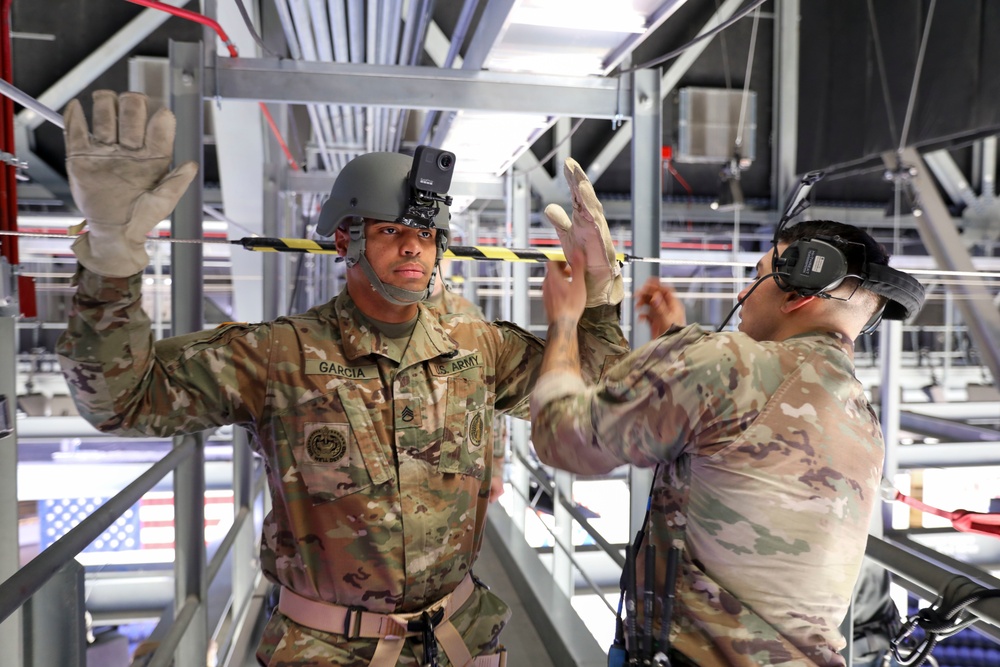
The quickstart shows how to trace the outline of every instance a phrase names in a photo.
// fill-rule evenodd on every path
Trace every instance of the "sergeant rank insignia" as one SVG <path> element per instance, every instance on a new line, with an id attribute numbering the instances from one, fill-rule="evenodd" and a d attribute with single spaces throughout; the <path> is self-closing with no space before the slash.
<path id="1" fill-rule="evenodd" d="M 312 432 L 307 441 L 307 451 L 311 459 L 318 463 L 335 463 L 343 458 L 347 450 L 346 438 L 343 433 L 324 427 Z"/>

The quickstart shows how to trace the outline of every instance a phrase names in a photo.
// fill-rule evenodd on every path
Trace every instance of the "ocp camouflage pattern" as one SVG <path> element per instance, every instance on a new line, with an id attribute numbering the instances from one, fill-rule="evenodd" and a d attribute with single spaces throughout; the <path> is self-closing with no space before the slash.
<path id="1" fill-rule="evenodd" d="M 236 324 L 153 342 L 148 318 L 140 306 L 141 274 L 124 279 L 106 278 L 80 269 L 69 326 L 57 345 L 63 370 L 81 415 L 101 431 L 126 436 L 168 436 L 231 424 L 245 425 L 265 463 L 273 507 L 264 520 L 261 550 L 262 567 L 268 578 L 306 597 L 383 613 L 418 611 L 451 592 L 470 570 L 479 552 L 485 524 L 492 460 L 494 411 L 525 417 L 542 356 L 542 341 L 510 323 L 488 323 L 463 315 L 435 316 L 421 304 L 412 337 L 404 350 L 370 326 L 345 292 L 333 301 L 296 316 L 258 324 Z M 615 307 L 589 310 L 580 337 L 589 376 L 598 377 L 608 357 L 626 351 Z M 496 637 L 506 617 L 478 619 Z M 473 638 L 486 635 L 473 627 Z"/>
<path id="2" fill-rule="evenodd" d="M 865 551 L 869 519 L 877 500 L 884 448 L 878 421 L 854 375 L 852 341 L 837 334 L 805 334 L 780 342 L 757 342 L 742 333 L 709 334 L 691 325 L 666 334 L 628 355 L 596 386 L 547 375 L 539 381 L 533 399 L 533 441 L 541 461 L 568 470 L 593 473 L 627 462 L 646 467 L 657 466 L 646 543 L 655 545 L 657 555 L 654 636 L 658 637 L 666 577 L 666 556 L 671 544 L 682 548 L 671 635 L 673 646 L 699 665 L 808 667 L 845 664 L 838 652 L 846 643 L 839 631 Z M 638 591 L 644 590 L 643 567 L 638 568 Z M 644 623 L 640 600 L 639 627 Z"/>
<path id="3" fill-rule="evenodd" d="M 431 309 L 442 314 L 462 314 L 479 319 L 487 319 L 480 307 L 459 293 L 452 291 L 446 284 L 438 297 L 432 297 L 426 300 L 425 304 Z M 497 478 L 502 478 L 505 455 L 506 430 L 506 419 L 501 413 L 495 413 L 493 435 L 494 441 L 493 454 L 494 460 L 492 477 Z"/>

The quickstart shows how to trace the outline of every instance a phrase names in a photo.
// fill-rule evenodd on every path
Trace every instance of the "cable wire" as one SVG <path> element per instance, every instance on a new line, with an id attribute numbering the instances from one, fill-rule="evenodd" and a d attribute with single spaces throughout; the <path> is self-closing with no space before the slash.
<path id="1" fill-rule="evenodd" d="M 542 166 L 554 157 L 558 151 L 558 149 L 570 139 L 582 125 L 585 118 L 580 118 L 572 127 L 565 137 L 553 146 L 551 150 L 542 157 L 538 159 L 538 164 L 526 171 L 530 172 Z"/>
<path id="2" fill-rule="evenodd" d="M 898 150 L 900 154 L 905 147 L 914 106 L 928 40 L 936 4 L 936 0 L 931 0 L 928 11 L 928 15 L 925 24 L 909 98 Z"/>
<path id="3" fill-rule="evenodd" d="M 750 82 L 757 38 L 758 27 L 760 12 L 760 7 L 755 7 L 750 43 L 750 47 L 745 75 L 744 88 L 742 96 L 740 114 L 735 143 L 737 154 L 742 147 L 743 137 L 743 130 L 748 103 Z"/>
<path id="4" fill-rule="evenodd" d="M 681 47 L 664 55 L 629 68 L 620 70 L 619 74 L 623 74 L 642 69 L 650 68 L 677 57 L 693 46 L 705 40 L 713 37 L 747 15 L 752 11 L 764 4 L 768 0 L 755 0 L 751 5 L 738 12 L 728 19 L 709 31 L 693 39 Z"/>
<path id="5" fill-rule="evenodd" d="M 280 59 L 280 56 L 271 51 L 264 43 L 254 27 L 246 8 L 242 0 L 234 0 L 240 14 L 249 33 L 265 55 Z"/>
<path id="6" fill-rule="evenodd" d="M 878 31 L 877 23 L 874 10 L 873 0 L 867 0 L 869 18 L 874 42 L 876 59 L 884 102 L 886 107 L 887 118 L 890 131 L 892 137 L 899 136 L 895 123 L 890 94 L 888 87 L 888 80 L 881 41 Z"/>

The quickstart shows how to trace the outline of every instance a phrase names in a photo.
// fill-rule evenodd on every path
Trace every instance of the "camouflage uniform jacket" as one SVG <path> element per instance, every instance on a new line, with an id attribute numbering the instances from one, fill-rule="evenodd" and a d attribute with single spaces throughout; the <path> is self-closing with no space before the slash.
<path id="1" fill-rule="evenodd" d="M 126 279 L 104 278 L 81 268 L 69 326 L 58 345 L 63 370 L 81 414 L 101 431 L 123 435 L 169 435 L 236 423 L 246 427 L 265 462 L 273 506 L 264 521 L 261 550 L 263 570 L 270 579 L 306 597 L 383 613 L 419 610 L 449 594 L 468 573 L 480 550 L 488 502 L 494 409 L 526 418 L 529 394 L 537 378 L 543 350 L 541 341 L 510 323 L 491 324 L 459 314 L 440 319 L 421 305 L 411 339 L 404 350 L 369 327 L 345 290 L 335 300 L 299 315 L 259 324 L 236 324 L 153 342 L 147 316 L 140 305 L 141 274 Z M 597 377 L 608 355 L 626 351 L 614 308 L 588 310 L 588 333 L 580 333 L 592 375 Z"/>
<path id="2" fill-rule="evenodd" d="M 462 314 L 479 319 L 485 319 L 485 315 L 479 306 L 468 299 L 458 292 L 454 292 L 445 284 L 441 292 L 428 298 L 425 303 L 429 308 L 438 312 L 445 316 L 455 314 Z M 493 457 L 492 476 L 502 482 L 506 452 L 506 419 L 501 414 L 497 413 L 494 420 L 493 429 Z"/>
<path id="3" fill-rule="evenodd" d="M 459 292 L 453 292 L 446 285 L 440 294 L 435 297 L 428 298 L 428 305 L 437 309 L 443 313 L 452 314 L 463 313 L 481 319 L 485 319 L 485 315 L 479 306 L 465 297 Z"/>
<path id="4" fill-rule="evenodd" d="M 656 596 L 665 591 L 665 557 L 672 544 L 682 548 L 671 633 L 672 646 L 700 665 L 781 666 L 844 665 L 838 652 L 846 643 L 839 631 L 865 551 L 869 519 L 876 501 L 884 450 L 879 424 L 854 374 L 852 341 L 838 334 L 807 334 L 779 342 L 757 342 L 741 333 L 710 334 L 693 326 L 673 330 L 635 351 L 608 371 L 599 386 L 588 386 L 577 377 L 550 372 L 541 378 L 532 397 L 533 441 L 541 461 L 576 472 L 600 473 L 623 463 L 656 467 L 646 543 L 657 547 Z M 639 592 L 644 588 L 641 566 L 637 573 Z"/>

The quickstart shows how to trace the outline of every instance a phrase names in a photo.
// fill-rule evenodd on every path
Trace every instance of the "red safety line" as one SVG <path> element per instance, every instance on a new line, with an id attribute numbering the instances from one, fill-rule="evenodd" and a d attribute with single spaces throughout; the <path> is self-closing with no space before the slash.
<path id="1" fill-rule="evenodd" d="M 950 520 L 954 528 L 959 531 L 980 534 L 989 536 L 1000 537 L 1000 514 L 992 513 L 981 513 L 964 510 L 946 511 L 926 504 L 921 501 L 896 491 L 895 499 L 923 512 L 931 514 Z"/>

